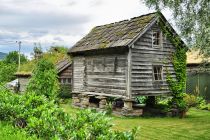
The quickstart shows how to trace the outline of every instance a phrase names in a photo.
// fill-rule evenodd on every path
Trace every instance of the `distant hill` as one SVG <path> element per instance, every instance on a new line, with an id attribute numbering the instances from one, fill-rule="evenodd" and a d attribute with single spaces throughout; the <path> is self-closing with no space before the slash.
<path id="1" fill-rule="evenodd" d="M 4 58 L 4 56 L 5 58 L 7 54 L 5 53 L 0 52 L 0 60 Z"/>

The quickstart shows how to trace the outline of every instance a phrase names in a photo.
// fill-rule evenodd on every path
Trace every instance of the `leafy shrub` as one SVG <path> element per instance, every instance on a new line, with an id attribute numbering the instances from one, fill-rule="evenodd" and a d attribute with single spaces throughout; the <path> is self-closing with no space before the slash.
<path id="1" fill-rule="evenodd" d="M 145 96 L 138 96 L 137 98 L 137 102 L 141 104 L 145 104 L 147 99 L 147 97 Z"/>
<path id="2" fill-rule="evenodd" d="M 20 95 L 14 94 L 6 90 L 0 90 L 0 119 L 3 120 L 12 122 L 16 124 L 20 119 L 25 120 L 26 124 L 23 128 L 28 134 L 32 135 L 36 135 L 41 138 L 46 139 L 85 139 L 89 140 L 100 139 L 104 140 L 111 139 L 128 139 L 133 140 L 136 132 L 136 128 L 131 132 L 120 132 L 111 130 L 112 125 L 110 123 L 110 119 L 105 117 L 105 113 L 93 113 L 89 110 L 83 110 L 78 113 L 74 116 L 71 116 L 66 113 L 56 104 L 55 104 L 53 100 L 50 100 L 43 95 L 38 95 L 35 93 L 31 92 Z"/>
<path id="3" fill-rule="evenodd" d="M 71 87 L 68 85 L 60 85 L 60 89 L 58 93 L 58 97 L 64 99 L 73 97 L 72 96 L 71 91 Z"/>
<path id="4" fill-rule="evenodd" d="M 13 63 L 9 64 L 4 63 L 6 62 L 0 61 L 0 80 L 1 84 L 3 82 L 8 82 L 14 80 L 15 78 L 14 74 L 17 70 L 17 65 Z"/>
<path id="5" fill-rule="evenodd" d="M 26 132 L 25 131 L 21 131 L 18 129 L 12 126 L 12 125 L 5 122 L 0 122 L 0 136 L 1 140 L 37 140 L 36 136 L 28 136 Z"/>
<path id="6" fill-rule="evenodd" d="M 205 110 L 210 110 L 210 104 L 207 104 L 207 103 L 203 97 L 201 97 L 189 94 L 185 94 L 184 96 L 184 100 L 189 107 L 197 107 L 198 109 Z"/>
<path id="7" fill-rule="evenodd" d="M 184 96 L 184 100 L 189 107 L 196 107 L 199 103 L 199 98 L 197 96 L 190 94 L 185 94 Z"/>
<path id="8" fill-rule="evenodd" d="M 44 95 L 48 98 L 50 99 L 54 99 L 56 98 L 58 93 L 59 87 L 57 76 L 57 73 L 54 64 L 49 61 L 46 59 L 41 59 L 37 64 L 36 68 L 33 72 L 32 78 L 31 78 L 28 86 L 27 89 L 28 92 L 34 92 L 38 95 Z"/>

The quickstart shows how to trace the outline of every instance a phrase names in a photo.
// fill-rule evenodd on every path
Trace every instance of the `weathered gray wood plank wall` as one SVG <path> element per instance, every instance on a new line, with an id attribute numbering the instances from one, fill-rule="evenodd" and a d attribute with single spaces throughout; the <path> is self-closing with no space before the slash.
<path id="1" fill-rule="evenodd" d="M 81 57 L 74 57 L 74 67 L 73 71 L 74 83 L 73 88 L 74 86 L 74 92 L 81 91 L 103 93 L 115 95 L 121 95 L 125 96 L 126 92 L 126 74 L 127 68 L 126 70 L 127 65 L 126 58 L 127 60 L 126 54 L 115 54 L 109 53 L 111 54 L 103 55 L 85 56 L 83 62 L 81 61 Z"/>
<path id="2" fill-rule="evenodd" d="M 167 71 L 166 73 L 167 68 L 174 78 L 175 76 L 174 69 L 171 60 L 172 53 L 176 50 L 172 43 L 163 36 L 162 39 L 162 43 L 163 47 L 161 48 L 156 48 L 152 47 L 152 30 L 160 30 L 160 28 L 156 25 L 155 25 L 150 29 L 134 44 L 134 48 L 131 49 L 132 53 L 132 63 L 131 82 L 131 86 L 132 96 L 147 95 L 153 95 L 151 96 L 162 94 L 169 93 L 168 85 L 166 81 L 166 77 Z M 154 81 L 153 76 L 153 65 L 162 65 L 163 67 L 163 81 Z"/>
<path id="3" fill-rule="evenodd" d="M 73 92 L 79 92 L 84 91 L 84 78 L 85 74 L 84 72 L 85 68 L 84 61 L 85 60 L 84 57 L 80 56 L 76 57 L 74 57 L 73 64 Z"/>
<path id="4" fill-rule="evenodd" d="M 86 57 L 86 67 L 87 65 L 86 73 L 87 77 L 86 78 L 86 90 L 91 92 L 92 91 L 96 92 L 100 92 L 108 94 L 112 94 L 125 95 L 126 91 L 126 75 L 125 77 L 126 69 L 126 65 L 127 67 L 126 60 L 126 55 L 120 55 L 113 54 L 111 55 L 102 55 L 91 57 L 92 56 Z"/>

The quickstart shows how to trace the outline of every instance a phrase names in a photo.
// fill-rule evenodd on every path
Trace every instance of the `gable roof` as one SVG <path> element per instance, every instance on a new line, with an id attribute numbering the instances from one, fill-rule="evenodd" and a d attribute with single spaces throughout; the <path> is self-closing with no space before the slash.
<path id="1" fill-rule="evenodd" d="M 58 72 L 59 73 L 63 71 L 65 69 L 71 65 L 71 62 L 67 59 L 65 59 L 61 61 L 56 64 L 56 68 Z"/>
<path id="2" fill-rule="evenodd" d="M 99 49 L 115 47 L 122 46 L 126 46 L 128 45 L 140 35 L 156 18 L 157 20 L 157 12 L 153 13 L 152 13 L 145 15 L 144 15 L 137 17 L 132 18 L 129 20 L 125 20 L 113 23 L 100 26 L 97 26 L 90 31 L 86 36 L 79 41 L 71 48 L 70 47 L 69 53 L 81 52 L 83 51 Z"/>

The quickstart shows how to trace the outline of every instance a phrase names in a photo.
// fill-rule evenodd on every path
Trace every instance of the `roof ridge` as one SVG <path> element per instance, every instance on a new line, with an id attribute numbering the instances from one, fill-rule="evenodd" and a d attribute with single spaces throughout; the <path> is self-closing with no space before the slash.
<path id="1" fill-rule="evenodd" d="M 138 16 L 128 19 L 122 20 L 119 21 L 106 24 L 99 25 L 92 28 L 96 28 L 110 25 L 114 24 L 112 25 L 119 23 L 127 21 L 130 21 L 134 19 L 139 18 L 146 16 L 147 16 L 158 13 L 159 12 L 154 12 L 150 13 Z"/>

